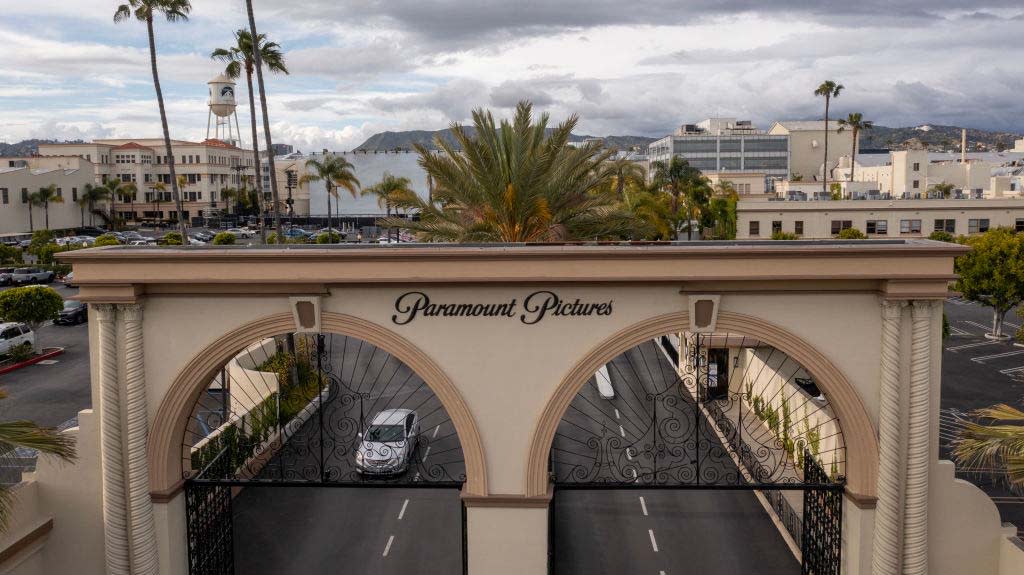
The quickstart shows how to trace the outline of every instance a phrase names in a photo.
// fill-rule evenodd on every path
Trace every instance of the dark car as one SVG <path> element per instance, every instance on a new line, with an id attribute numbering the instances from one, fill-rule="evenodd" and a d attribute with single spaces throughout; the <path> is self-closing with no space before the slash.
<path id="1" fill-rule="evenodd" d="M 0 285 L 10 285 L 13 283 L 12 276 L 15 268 L 0 268 Z"/>
<path id="2" fill-rule="evenodd" d="M 68 300 L 64 302 L 64 308 L 59 312 L 59 316 L 54 322 L 55 324 L 68 325 L 80 324 L 88 321 L 87 305 L 79 301 Z"/>

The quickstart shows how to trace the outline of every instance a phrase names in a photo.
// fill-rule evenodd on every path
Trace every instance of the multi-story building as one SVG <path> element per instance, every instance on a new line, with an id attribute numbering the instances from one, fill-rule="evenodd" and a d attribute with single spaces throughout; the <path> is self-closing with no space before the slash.
<path id="1" fill-rule="evenodd" d="M 828 152 L 827 165 L 829 170 L 835 167 L 842 156 L 849 156 L 852 150 L 853 135 L 851 130 L 845 129 L 836 121 L 829 121 L 827 131 L 823 120 L 811 120 L 809 121 L 776 121 L 769 130 L 767 134 L 779 136 L 788 136 L 790 153 L 789 172 L 786 177 L 792 179 L 796 178 L 820 182 L 827 170 L 821 169 L 826 162 L 824 155 L 824 144 L 826 131 L 828 135 Z"/>
<path id="2" fill-rule="evenodd" d="M 134 183 L 139 191 L 134 202 L 117 205 L 116 212 L 127 221 L 162 221 L 176 218 L 171 189 L 168 161 L 163 139 L 107 139 L 81 144 L 40 144 L 39 156 L 77 156 L 91 163 L 94 168 L 94 181 L 99 184 L 109 179 L 118 179 L 126 183 Z M 254 174 L 252 152 L 218 140 L 211 139 L 202 142 L 172 141 L 176 175 L 183 177 L 184 185 L 181 189 L 185 218 L 201 218 L 205 214 L 225 208 L 220 193 L 221 189 L 242 187 L 243 179 Z M 157 189 L 162 182 L 164 191 Z"/>
<path id="3" fill-rule="evenodd" d="M 771 180 L 789 177 L 790 148 L 788 135 L 772 135 L 756 129 L 750 121 L 739 121 L 734 118 L 710 118 L 699 123 L 683 125 L 676 133 L 651 143 L 648 149 L 649 162 L 667 162 L 673 157 L 683 158 L 692 166 L 707 174 L 725 172 L 732 174 L 763 174 L 766 182 L 765 186 L 771 188 Z"/>
<path id="4" fill-rule="evenodd" d="M 305 164 L 307 157 L 299 153 L 291 153 L 275 157 L 275 168 L 279 197 L 279 201 L 283 204 L 282 213 L 299 216 L 305 216 L 310 214 L 310 188 L 308 182 L 303 182 L 301 178 L 307 171 Z M 260 172 L 264 201 L 269 205 L 272 200 L 272 192 L 268 160 L 264 154 L 261 158 L 261 168 Z"/>
<path id="5" fill-rule="evenodd" d="M 86 186 L 94 183 L 94 167 L 90 161 L 79 157 L 33 157 L 29 158 L 0 158 L 0 237 L 13 238 L 45 227 L 48 218 L 50 230 L 58 230 L 88 225 L 96 216 L 77 203 Z M 56 186 L 57 195 L 62 201 L 49 203 L 48 207 L 30 205 L 30 194 L 50 185 Z M 95 206 L 96 209 L 105 209 L 105 206 Z"/>
<path id="6" fill-rule="evenodd" d="M 856 228 L 871 238 L 888 238 L 926 237 L 935 231 L 943 231 L 956 235 L 968 235 L 982 233 L 996 227 L 1007 227 L 1024 233 L 1024 201 L 1017 199 L 920 199 L 907 200 L 770 201 L 764 200 L 741 200 L 737 206 L 737 239 L 768 239 L 776 232 L 792 233 L 807 239 L 832 238 L 845 228 Z"/>
<path id="7" fill-rule="evenodd" d="M 854 174 L 854 180 L 858 182 L 870 182 L 880 195 L 903 199 L 926 198 L 931 188 L 937 184 L 950 184 L 963 195 L 981 197 L 990 186 L 995 165 L 986 161 L 974 159 L 930 161 L 928 150 L 905 150 L 890 152 L 890 162 L 879 166 L 865 166 L 857 165 Z M 837 180 L 846 180 L 851 172 L 848 155 L 832 173 Z"/>

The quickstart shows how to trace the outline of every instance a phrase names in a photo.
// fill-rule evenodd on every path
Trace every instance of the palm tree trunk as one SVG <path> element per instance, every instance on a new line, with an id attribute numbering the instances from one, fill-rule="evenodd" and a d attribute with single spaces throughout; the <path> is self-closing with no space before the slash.
<path id="1" fill-rule="evenodd" d="M 187 245 L 186 240 L 187 236 L 181 195 L 178 187 L 175 169 L 175 160 L 172 149 L 165 107 L 158 73 L 154 29 L 151 15 L 146 21 L 147 25 L 153 80 L 158 101 L 158 105 L 160 114 L 170 179 L 172 194 L 176 203 L 179 233 L 181 234 L 183 245 Z"/>
<path id="2" fill-rule="evenodd" d="M 826 94 L 825 101 L 826 101 L 825 108 L 825 122 L 824 145 L 824 157 L 822 183 L 822 188 L 823 194 L 828 193 L 827 183 L 828 179 L 828 137 L 829 131 L 828 127 L 829 123 L 829 114 L 830 96 Z"/>
<path id="3" fill-rule="evenodd" d="M 386 203 L 386 215 L 388 219 L 390 219 L 391 211 L 390 203 L 388 200 Z M 389 243 L 390 243 L 392 236 L 392 228 L 389 227 L 387 231 L 387 236 Z"/>
<path id="4" fill-rule="evenodd" d="M 85 225 L 85 207 L 82 205 L 80 205 L 80 211 L 82 226 L 84 229 Z"/>
<path id="5" fill-rule="evenodd" d="M 331 243 L 331 236 L 330 234 L 332 229 L 331 208 L 331 200 L 330 185 L 327 188 L 327 221 L 328 239 L 328 243 Z"/>
<path id="6" fill-rule="evenodd" d="M 851 165 L 850 169 L 849 182 L 853 182 L 854 180 L 855 162 L 857 150 L 858 129 L 854 128 L 853 131 L 853 143 L 851 149 Z"/>
<path id="7" fill-rule="evenodd" d="M 31 201 L 29 201 L 28 206 L 29 210 L 30 230 L 30 234 L 35 232 L 34 231 L 33 221 L 32 206 Z"/>
<path id="8" fill-rule="evenodd" d="M 110 222 L 109 220 L 110 231 L 116 231 L 116 199 L 114 194 L 111 194 L 110 203 Z"/>
<path id="9" fill-rule="evenodd" d="M 250 113 L 251 135 L 253 144 L 254 172 L 255 184 L 258 195 L 262 200 L 263 194 L 260 160 L 259 156 L 258 139 L 256 112 L 252 78 L 252 70 L 250 66 L 246 66 L 246 74 Z M 260 226 L 261 240 L 263 244 L 267 244 L 267 235 L 265 226 Z M 255 40 L 253 50 L 256 51 L 258 47 Z M 268 156 L 271 150 L 268 147 Z"/>
<path id="10" fill-rule="evenodd" d="M 44 203 L 44 212 L 45 230 L 49 231 L 48 210 L 48 201 L 47 201 L 45 202 Z"/>
<path id="11" fill-rule="evenodd" d="M 260 97 L 266 148 L 268 152 L 268 168 L 271 185 L 275 228 L 278 232 L 278 243 L 284 243 L 284 239 L 280 225 L 279 197 L 269 119 L 265 88 L 262 70 L 262 61 L 258 43 L 259 38 L 255 23 L 252 0 L 246 0 L 247 13 L 252 41 L 252 49 Z"/>

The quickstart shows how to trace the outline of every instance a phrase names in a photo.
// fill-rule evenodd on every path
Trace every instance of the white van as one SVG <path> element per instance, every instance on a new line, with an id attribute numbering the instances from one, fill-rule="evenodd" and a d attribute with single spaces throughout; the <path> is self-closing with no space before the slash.
<path id="1" fill-rule="evenodd" d="M 7 322 L 9 323 L 0 323 L 0 355 L 5 355 L 13 348 L 26 343 L 34 347 L 34 332 L 25 324 Z"/>

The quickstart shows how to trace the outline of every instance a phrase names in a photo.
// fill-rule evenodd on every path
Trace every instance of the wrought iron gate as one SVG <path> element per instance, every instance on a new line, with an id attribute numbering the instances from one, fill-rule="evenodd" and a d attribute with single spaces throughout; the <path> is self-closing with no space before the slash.
<path id="1" fill-rule="evenodd" d="M 684 334 L 660 338 L 632 349 L 607 365 L 605 377 L 621 383 L 610 391 L 588 384 L 571 403 L 559 427 L 552 447 L 550 467 L 556 493 L 568 490 L 640 490 L 663 489 L 738 490 L 761 492 L 801 552 L 801 572 L 805 575 L 839 575 L 845 454 L 840 426 L 809 374 L 785 354 L 758 341 L 733 335 Z M 555 573 L 555 508 L 553 502 L 550 551 L 551 571 Z M 802 493 L 802 509 L 798 497 L 786 497 L 786 492 Z"/>
<path id="2" fill-rule="evenodd" d="M 231 360 L 197 403 L 183 443 L 189 574 L 194 575 L 234 575 L 236 569 L 234 512 L 235 499 L 244 489 L 275 487 L 374 489 L 460 489 L 465 480 L 465 467 L 458 438 L 450 418 L 424 381 L 398 360 L 371 344 L 344 336 L 325 334 L 306 336 L 297 334 L 256 342 Z M 462 530 L 465 537 L 465 513 L 461 513 Z M 396 432 L 399 436 L 376 435 Z"/>

